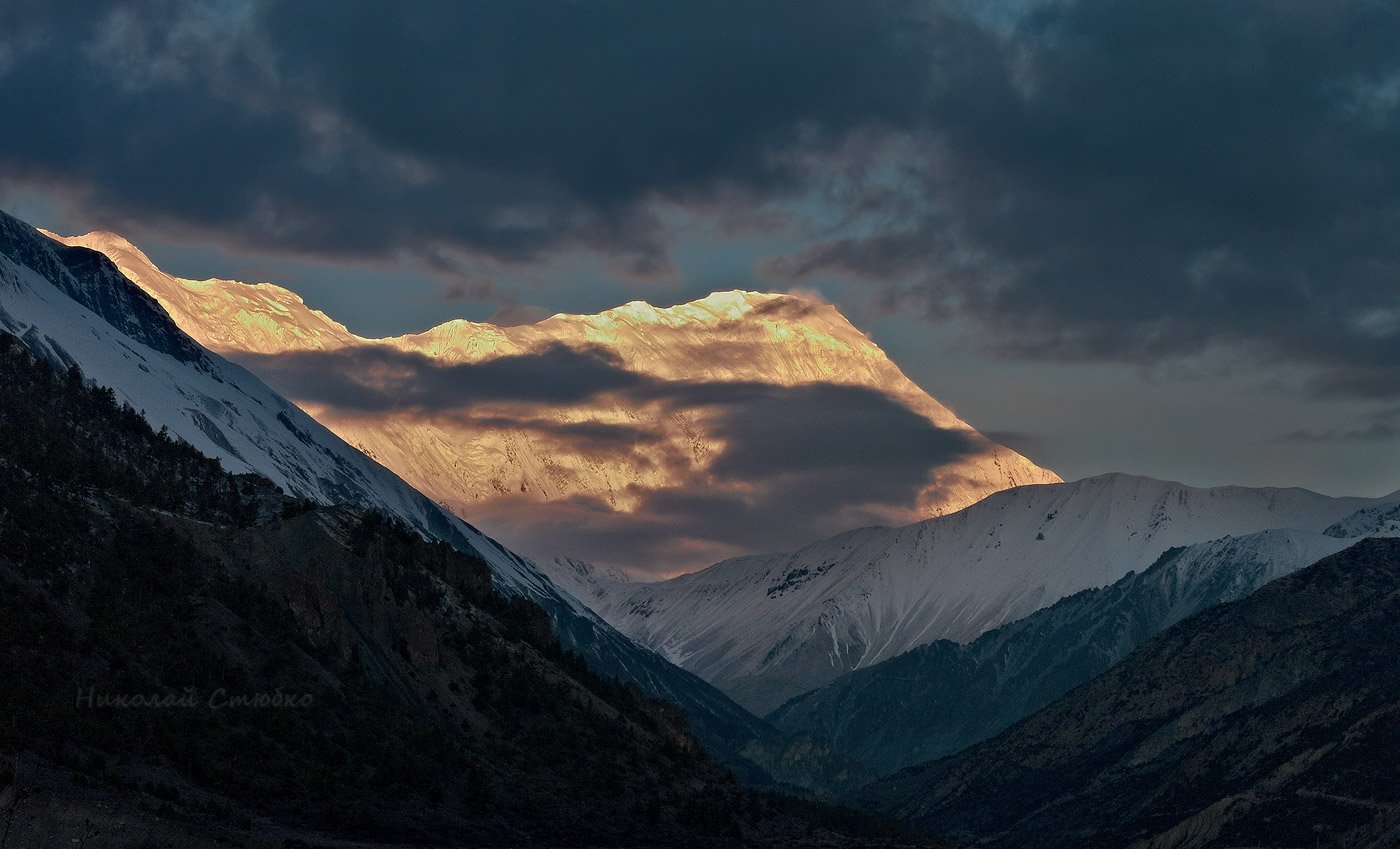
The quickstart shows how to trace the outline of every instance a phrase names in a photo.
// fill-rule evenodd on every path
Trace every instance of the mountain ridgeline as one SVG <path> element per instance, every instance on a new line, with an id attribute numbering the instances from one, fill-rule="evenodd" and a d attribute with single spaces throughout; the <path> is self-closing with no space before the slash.
<path id="1" fill-rule="evenodd" d="M 990 846 L 1050 849 L 1089 846 L 1177 849 L 1184 847 L 1370 846 L 1372 836 L 1394 825 L 1400 791 L 1400 677 L 1394 673 L 1394 651 L 1400 643 L 1400 539 L 1369 539 L 1269 584 L 1239 601 L 1211 608 L 1166 630 L 1107 672 L 1002 733 L 959 754 L 896 774 L 864 790 L 866 803 L 906 816 L 941 833 Z"/>
<path id="2" fill-rule="evenodd" d="M 623 521 L 640 504 L 711 485 L 736 498 L 752 491 L 721 487 L 727 478 L 752 466 L 729 461 L 744 403 L 808 404 L 830 423 L 838 401 L 872 405 L 866 415 L 892 416 L 915 437 L 899 457 L 914 468 L 905 491 L 861 504 L 854 490 L 843 503 L 865 521 L 902 522 L 959 509 L 1005 487 L 1060 479 L 1009 448 L 987 439 L 908 378 L 886 354 L 832 305 L 808 296 L 730 290 L 666 308 L 636 301 L 590 315 L 557 314 L 533 323 L 509 326 L 455 319 L 418 333 L 382 338 L 363 338 L 277 284 L 179 278 L 158 268 L 142 251 L 117 234 L 98 232 L 54 240 L 99 251 L 163 305 L 178 325 L 204 346 L 245 365 L 291 399 L 316 412 L 322 423 L 381 462 L 435 501 L 505 534 L 523 552 L 545 556 L 591 556 L 564 544 L 591 545 L 588 535 L 549 542 L 573 522 Z M 697 566 L 752 549 L 715 522 L 703 523 L 689 537 L 693 555 L 673 546 L 664 567 Z M 557 375 L 516 382 L 505 393 L 472 377 L 546 357 L 558 375 L 568 361 L 590 366 L 563 392 L 540 392 Z M 393 395 L 365 404 L 366 387 L 342 376 L 371 366 L 396 377 Z M 792 546 L 816 535 L 785 530 L 777 506 L 765 516 L 771 539 Z M 628 542 L 620 529 L 609 554 Z M 827 476 L 820 485 L 840 488 L 840 478 Z M 352 391 L 325 392 L 334 373 L 336 385 Z M 866 454 L 881 452 L 878 441 L 863 446 Z M 589 391 L 600 380 L 614 391 Z"/>
<path id="3" fill-rule="evenodd" d="M 75 366 L 59 370 L 8 334 L 0 334 L 0 674 L 0 732 L 10 845 L 221 845 L 235 839 L 256 846 L 345 839 L 540 845 L 729 845 L 739 841 L 780 844 L 813 828 L 798 812 L 839 820 L 838 814 L 746 791 L 700 750 L 681 710 L 591 672 L 582 658 L 558 645 L 549 616 L 534 602 L 496 592 L 489 564 L 374 511 L 287 497 L 261 475 L 235 474 L 148 423 L 108 389 L 90 386 Z"/>

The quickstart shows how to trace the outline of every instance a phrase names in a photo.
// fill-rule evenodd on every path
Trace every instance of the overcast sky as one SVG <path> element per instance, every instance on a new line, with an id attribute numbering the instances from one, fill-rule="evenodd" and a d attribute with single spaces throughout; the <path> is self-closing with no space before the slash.
<path id="1" fill-rule="evenodd" d="M 1114 469 L 1202 483 L 1297 484 L 1333 493 L 1379 494 L 1400 488 L 1400 11 L 1386 2 L 863 2 L 354 2 L 119 2 L 47 4 L 0 0 L 0 206 L 34 224 L 68 232 L 102 228 L 123 232 L 174 274 L 277 280 L 365 335 L 413 331 L 455 316 L 597 311 L 638 297 L 667 305 L 731 287 L 819 290 L 866 330 L 922 385 L 973 424 L 1070 478 Z"/>

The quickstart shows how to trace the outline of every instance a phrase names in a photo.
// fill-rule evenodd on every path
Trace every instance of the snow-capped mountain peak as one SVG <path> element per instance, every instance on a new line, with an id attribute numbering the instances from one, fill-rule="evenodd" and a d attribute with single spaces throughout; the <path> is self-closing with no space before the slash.
<path id="1" fill-rule="evenodd" d="M 322 350 L 367 342 L 322 312 L 308 307 L 296 293 L 270 283 L 248 283 L 214 278 L 197 280 L 176 277 L 160 270 L 146 254 L 121 235 L 99 230 L 81 236 L 65 237 L 41 230 L 46 236 L 65 245 L 89 248 L 107 256 L 126 277 L 135 282 L 159 302 L 179 327 L 209 349 L 225 355 L 243 352 L 271 354 L 289 351 Z"/>
<path id="2" fill-rule="evenodd" d="M 593 316 L 583 317 L 600 327 L 619 322 L 634 324 L 658 324 L 678 326 L 691 322 L 711 324 L 740 319 L 762 305 L 788 296 L 778 294 L 739 290 L 715 291 L 707 296 L 690 302 L 665 308 L 658 308 L 643 300 L 636 300 Z"/>
<path id="3" fill-rule="evenodd" d="M 557 314 L 530 324 L 507 326 L 456 319 L 417 333 L 381 338 L 361 337 L 282 287 L 221 280 L 191 280 L 164 273 L 125 240 L 104 232 L 54 239 L 108 253 L 127 275 L 153 295 L 194 339 L 278 382 L 271 370 L 298 355 L 361 354 L 422 357 L 439 367 L 469 366 L 559 347 L 605 356 L 609 364 L 657 387 L 714 386 L 778 390 L 832 386 L 879 394 L 919 416 L 938 430 L 953 432 L 965 450 L 938 460 L 896 500 L 852 505 L 843 525 L 876 522 L 900 523 L 951 512 L 1008 486 L 1059 481 L 1059 476 L 983 436 L 915 383 L 834 306 L 808 295 L 729 290 L 665 308 L 638 300 L 591 315 Z M 416 409 L 345 410 L 328 401 L 303 397 L 282 387 L 327 426 L 456 514 L 483 517 L 505 531 L 518 523 L 525 502 L 534 518 L 584 502 L 621 515 L 636 509 L 651 493 L 685 491 L 693 479 L 706 476 L 727 442 L 715 429 L 713 410 L 616 395 L 523 407 L 518 403 L 505 415 L 424 415 Z M 601 454 L 594 445 L 566 436 L 582 426 L 637 434 L 631 443 Z M 703 554 L 668 568 L 692 567 L 754 546 L 716 539 L 704 542 Z M 538 555 L 580 554 L 598 561 L 604 554 L 567 548 L 535 550 Z M 574 513 L 560 512 L 557 525 L 574 526 L 586 520 Z M 791 545 L 804 534 L 780 536 L 771 545 Z M 524 534 L 517 541 L 539 540 L 540 534 Z M 743 497 L 742 486 L 727 496 Z"/>

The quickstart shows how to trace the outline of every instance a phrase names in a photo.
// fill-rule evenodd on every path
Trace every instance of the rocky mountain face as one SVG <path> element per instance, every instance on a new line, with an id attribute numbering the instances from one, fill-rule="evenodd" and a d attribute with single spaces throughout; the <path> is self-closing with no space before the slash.
<path id="1" fill-rule="evenodd" d="M 990 737 L 1107 670 L 1152 636 L 1199 611 L 1247 596 L 1271 580 L 1293 572 L 1372 535 L 1397 535 L 1397 529 L 1376 508 L 1368 508 L 1321 533 L 1281 529 L 1171 549 L 1146 571 L 1129 574 L 1108 587 L 1080 592 L 1015 622 L 997 628 L 966 644 L 941 641 L 846 675 L 821 688 L 794 698 L 768 717 L 782 730 L 822 741 L 883 775 L 958 751 Z"/>
<path id="2" fill-rule="evenodd" d="M 548 611 L 560 642 L 583 655 L 596 674 L 633 681 L 648 694 L 683 705 L 707 747 L 739 769 L 754 770 L 755 781 L 765 779 L 740 752 L 757 739 L 773 739 L 775 731 L 693 674 L 680 669 L 616 631 L 572 597 L 560 591 L 530 563 L 410 487 L 400 478 L 345 442 L 245 370 L 204 349 L 172 322 L 158 301 L 127 279 L 105 255 L 83 247 L 65 247 L 0 211 L 0 329 L 19 338 L 28 349 L 61 366 L 79 365 L 89 381 L 112 390 L 117 400 L 141 412 L 146 421 L 215 460 L 232 473 L 257 473 L 290 495 L 323 504 L 345 503 L 381 512 L 429 539 L 444 541 L 466 555 L 488 563 L 499 591 L 533 601 Z"/>
<path id="3" fill-rule="evenodd" d="M 797 387 L 834 386 L 880 393 L 956 441 L 958 449 L 933 460 L 902 501 L 864 504 L 852 493 L 851 523 L 904 522 L 953 511 L 1010 486 L 1059 481 L 1057 475 L 986 439 L 907 378 L 876 345 L 830 305 L 801 296 L 729 291 L 665 309 L 637 301 L 594 315 L 555 315 L 533 324 L 507 327 L 456 320 L 413 335 L 373 339 L 360 337 L 284 288 L 222 280 L 191 281 L 164 273 L 128 241 L 107 232 L 55 239 L 101 251 L 164 306 L 179 326 L 208 348 L 250 366 L 344 438 L 459 515 L 476 516 L 522 504 L 565 504 L 621 515 L 636 509 L 652 495 L 677 490 L 702 477 L 715 483 L 717 460 L 732 437 L 716 419 L 715 389 L 732 398 Z M 318 397 L 288 374 L 299 367 L 380 368 L 388 378 L 412 383 L 424 366 L 452 369 L 559 350 L 591 353 L 620 371 L 619 391 L 602 397 L 553 397 L 546 403 L 505 391 L 491 397 L 466 387 L 439 388 L 430 411 L 409 402 L 369 409 L 339 398 Z M 713 551 L 699 566 L 748 548 L 719 540 L 691 555 L 673 550 L 672 572 Z M 560 523 L 583 521 L 573 513 L 560 513 Z M 454 400 L 461 409 L 439 409 Z"/>
<path id="4" fill-rule="evenodd" d="M 233 475 L 164 430 L 158 433 L 109 389 L 90 386 L 76 366 L 60 372 L 10 334 L 0 333 L 0 663 L 7 685 L 0 689 L 0 827 L 9 846 L 362 846 L 386 841 L 439 845 L 783 845 L 810 832 L 797 804 L 752 795 L 702 753 L 681 711 L 616 681 L 600 678 L 555 639 L 550 617 L 535 603 L 495 592 L 491 564 L 375 511 L 288 497 L 258 474 Z"/>
<path id="5" fill-rule="evenodd" d="M 554 579 L 616 627 L 714 684 L 761 715 L 848 672 L 869 667 L 940 640 L 962 644 L 1083 590 L 1107 586 L 1130 572 L 1145 570 L 1170 548 L 1278 528 L 1316 534 L 1362 509 L 1395 503 L 1395 499 L 1331 498 L 1300 489 L 1200 488 L 1117 473 L 1065 484 L 1028 486 L 1000 492 L 956 513 L 897 528 L 866 528 L 845 533 L 789 553 L 735 558 L 696 573 L 657 583 L 617 582 L 595 571 L 545 563 Z"/>
<path id="6" fill-rule="evenodd" d="M 1395 765 L 1400 759 L 1400 677 L 1394 674 L 1394 647 L 1400 643 L 1400 540 L 1371 538 L 1274 582 L 1239 601 L 1208 609 L 1153 638 L 1112 669 L 999 735 L 956 755 L 903 771 L 866 789 L 865 802 L 909 817 L 937 831 L 990 846 L 1043 847 L 1278 847 L 1368 845 L 1363 835 L 1393 827 L 1400 794 Z"/>

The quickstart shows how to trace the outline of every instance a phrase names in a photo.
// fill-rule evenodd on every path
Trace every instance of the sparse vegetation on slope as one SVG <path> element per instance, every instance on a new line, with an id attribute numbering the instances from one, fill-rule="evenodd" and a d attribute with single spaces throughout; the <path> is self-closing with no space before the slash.
<path id="1" fill-rule="evenodd" d="M 86 829 L 133 845 L 143 834 L 201 835 L 265 845 L 305 839 L 525 845 L 707 845 L 790 841 L 810 831 L 794 802 L 748 793 L 700 751 L 678 709 L 591 673 L 579 657 L 558 647 L 547 615 L 532 603 L 496 594 L 486 564 L 370 511 L 293 501 L 256 476 L 232 476 L 190 447 L 150 430 L 137 412 L 119 406 L 110 393 L 34 358 L 10 336 L 0 335 L 0 676 L 0 743 L 8 766 L 0 825 L 11 845 L 102 843 Z"/>

